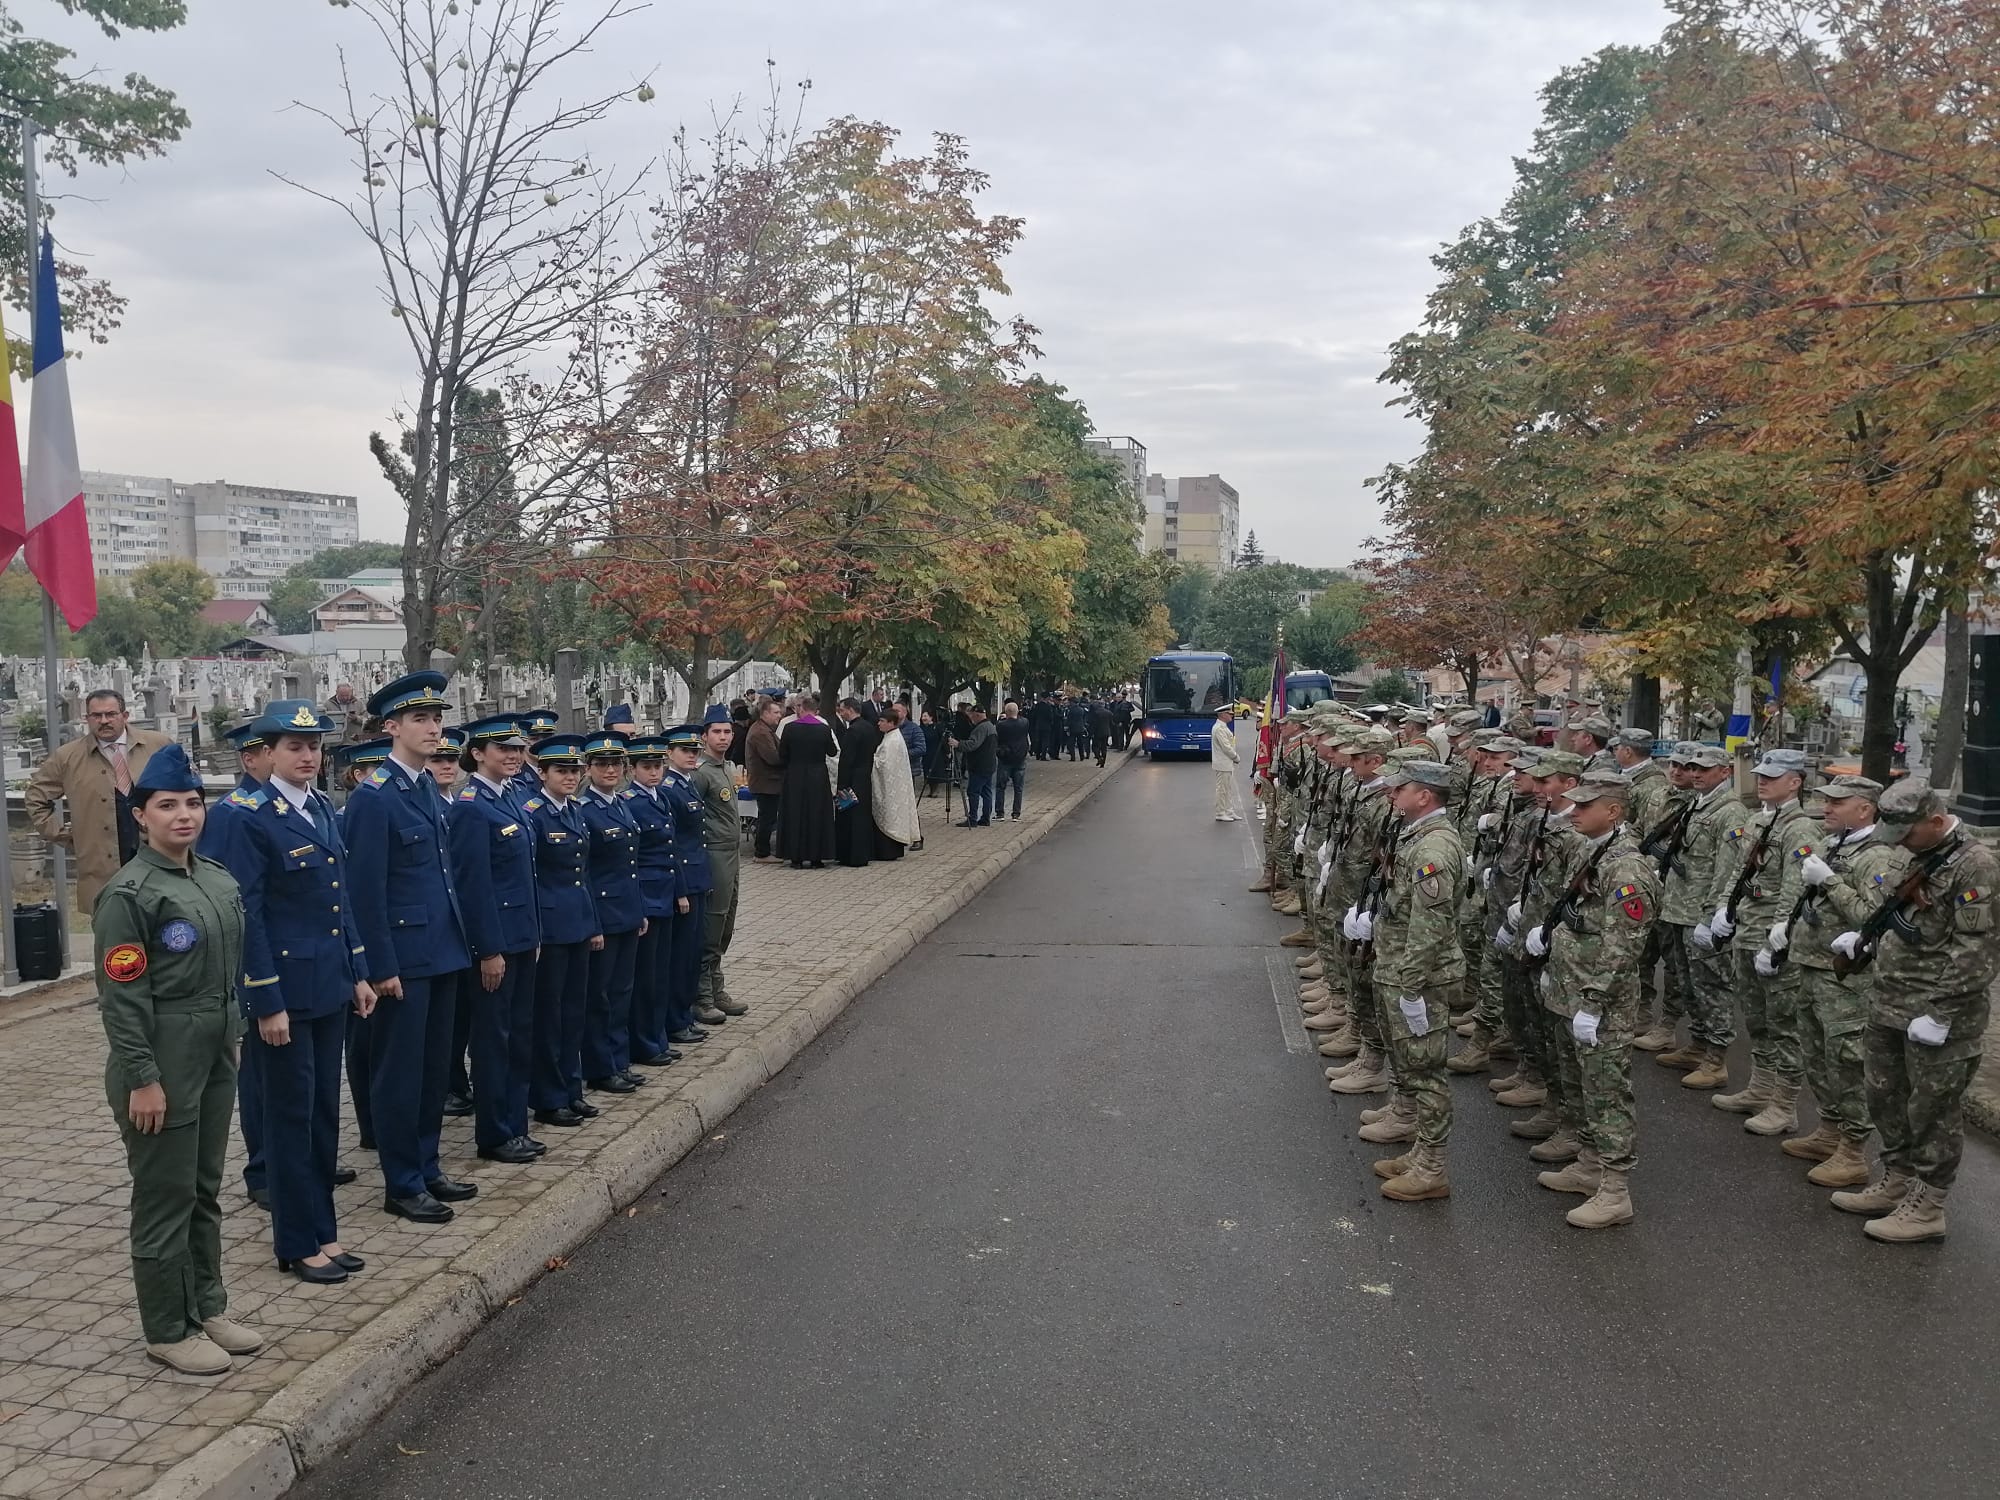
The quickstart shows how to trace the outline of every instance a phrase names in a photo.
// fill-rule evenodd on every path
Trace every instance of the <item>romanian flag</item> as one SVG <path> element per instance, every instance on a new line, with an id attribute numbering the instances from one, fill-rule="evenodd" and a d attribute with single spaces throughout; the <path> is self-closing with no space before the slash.
<path id="1" fill-rule="evenodd" d="M 1279 719 L 1285 711 L 1284 680 L 1287 674 L 1287 664 L 1281 635 L 1277 643 L 1263 724 L 1259 732 L 1255 768 L 1268 774 L 1274 755 Z"/>
<path id="2" fill-rule="evenodd" d="M 37 276 L 31 415 L 25 493 L 25 548 L 29 566 L 73 631 L 82 630 L 97 614 L 97 594 L 65 359 L 52 239 L 44 230 Z"/>
<path id="3" fill-rule="evenodd" d="M 10 368 L 5 358 L 0 358 L 0 570 L 10 564 L 24 543 L 26 536 L 25 505 L 18 437 L 13 404 Z M 0 356 L 6 352 L 4 326 L 0 326 Z"/>

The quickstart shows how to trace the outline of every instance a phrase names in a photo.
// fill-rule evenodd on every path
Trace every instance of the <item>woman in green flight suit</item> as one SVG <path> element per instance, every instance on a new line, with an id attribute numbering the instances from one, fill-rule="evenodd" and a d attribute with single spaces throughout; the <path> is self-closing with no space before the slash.
<path id="1" fill-rule="evenodd" d="M 244 919 L 237 883 L 222 866 L 192 853 L 205 821 L 200 781 L 177 744 L 153 753 L 133 785 L 130 802 L 144 841 L 135 856 L 99 893 L 94 918 L 99 993 L 109 1050 L 105 1088 L 132 1170 L 131 1252 L 138 1307 L 149 1357 L 185 1374 L 218 1375 L 230 1369 L 230 1356 L 255 1353 L 262 1336 L 226 1318 L 221 1256 L 219 1191 L 233 1108 L 239 1019 L 233 991 L 242 965 Z"/>

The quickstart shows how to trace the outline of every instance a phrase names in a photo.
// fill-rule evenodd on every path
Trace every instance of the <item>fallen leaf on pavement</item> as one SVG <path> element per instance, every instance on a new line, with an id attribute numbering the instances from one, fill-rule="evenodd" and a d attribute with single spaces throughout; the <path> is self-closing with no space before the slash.
<path id="1" fill-rule="evenodd" d="M 549 1257 L 545 1264 L 545 1269 L 549 1271 L 556 1271 L 565 1268 L 569 1263 L 567 1257 Z"/>
<path id="2" fill-rule="evenodd" d="M 406 1447 L 399 1442 L 396 1446 L 399 1452 L 405 1456 L 421 1456 L 428 1450 L 414 1449 Z"/>

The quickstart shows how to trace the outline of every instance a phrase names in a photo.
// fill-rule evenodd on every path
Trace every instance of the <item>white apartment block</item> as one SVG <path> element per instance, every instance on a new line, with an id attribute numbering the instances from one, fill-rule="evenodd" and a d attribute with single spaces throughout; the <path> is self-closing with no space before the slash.
<path id="1" fill-rule="evenodd" d="M 165 478 L 86 471 L 83 477 L 86 512 L 97 573 L 125 579 L 146 563 L 166 558 L 192 560 L 217 579 L 218 598 L 262 598 L 268 594 L 268 582 L 325 548 L 359 541 L 358 501 L 354 496 L 235 484 L 227 481 L 184 484 Z"/>

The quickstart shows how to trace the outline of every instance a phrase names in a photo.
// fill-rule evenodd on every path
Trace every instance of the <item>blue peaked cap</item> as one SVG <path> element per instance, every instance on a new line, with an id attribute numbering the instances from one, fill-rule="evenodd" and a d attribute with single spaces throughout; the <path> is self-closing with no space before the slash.
<path id="1" fill-rule="evenodd" d="M 177 743 L 171 743 L 153 752 L 133 782 L 134 791 L 165 792 L 202 791 L 202 782 L 192 769 L 185 749 Z"/>

